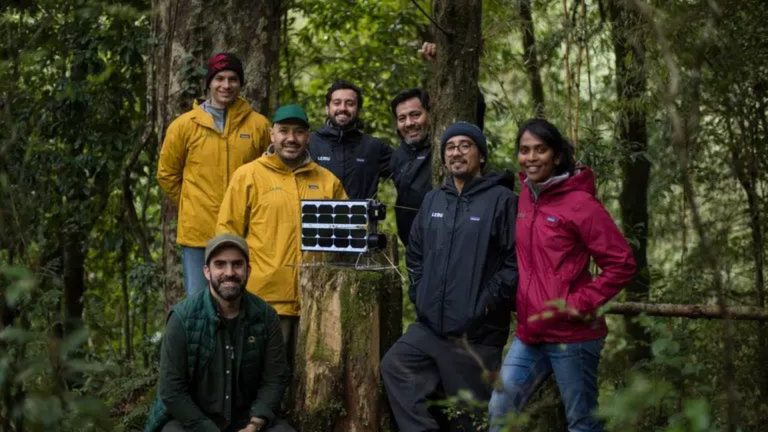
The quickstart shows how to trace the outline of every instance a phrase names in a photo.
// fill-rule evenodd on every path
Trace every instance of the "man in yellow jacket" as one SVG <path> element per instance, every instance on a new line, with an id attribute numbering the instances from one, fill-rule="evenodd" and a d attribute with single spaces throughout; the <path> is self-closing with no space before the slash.
<path id="1" fill-rule="evenodd" d="M 247 284 L 248 291 L 259 296 L 275 308 L 279 316 L 289 356 L 292 360 L 295 343 L 300 305 L 298 294 L 298 272 L 301 261 L 300 240 L 300 199 L 347 199 L 342 183 L 332 173 L 314 162 L 307 151 L 309 140 L 309 123 L 305 111 L 299 105 L 286 105 L 276 109 L 271 130 L 271 144 L 266 152 L 260 158 L 241 167 L 234 174 L 223 200 L 219 213 L 216 231 L 220 233 L 230 232 L 245 237 L 249 247 L 250 264 L 252 269 Z"/>
<path id="2" fill-rule="evenodd" d="M 232 176 L 236 169 L 260 156 L 269 144 L 269 123 L 267 119 L 253 110 L 248 102 L 239 96 L 244 80 L 243 65 L 237 57 L 229 53 L 219 53 L 208 59 L 206 83 L 208 99 L 195 102 L 192 110 L 180 116 L 169 125 L 160 153 L 157 177 L 159 185 L 178 207 L 177 243 L 182 246 L 182 266 L 184 277 L 184 285 L 188 295 L 208 286 L 203 274 L 204 250 L 207 241 L 214 236 L 217 216 L 222 199 Z"/>

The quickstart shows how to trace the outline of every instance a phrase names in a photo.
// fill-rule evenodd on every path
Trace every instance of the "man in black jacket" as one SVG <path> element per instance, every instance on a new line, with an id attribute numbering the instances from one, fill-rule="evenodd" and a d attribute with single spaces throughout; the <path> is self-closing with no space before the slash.
<path id="1" fill-rule="evenodd" d="M 326 109 L 327 119 L 323 127 L 310 135 L 309 151 L 314 161 L 330 171 L 340 179 L 350 199 L 365 199 L 376 198 L 379 178 L 389 178 L 389 163 L 392 150 L 384 141 L 362 132 L 363 124 L 359 118 L 359 114 L 363 106 L 362 90 L 350 82 L 338 80 L 331 85 L 326 94 Z"/>
<path id="2" fill-rule="evenodd" d="M 429 130 L 429 94 L 421 88 L 411 88 L 400 92 L 393 99 L 390 105 L 391 111 L 395 119 L 397 132 L 401 140 L 400 147 L 393 152 L 390 164 L 390 169 L 397 194 L 395 212 L 398 235 L 404 245 L 408 246 L 408 238 L 413 221 L 426 194 L 432 189 L 431 170 L 431 139 L 428 134 Z"/>
<path id="3" fill-rule="evenodd" d="M 429 410 L 428 398 L 433 397 L 456 396 L 460 390 L 468 390 L 475 400 L 488 401 L 491 393 L 490 383 L 483 380 L 483 370 L 498 370 L 501 361 L 502 349 L 509 331 L 510 314 L 518 279 L 515 251 L 515 230 L 516 198 L 512 191 L 500 184 L 502 176 L 481 174 L 487 157 L 486 136 L 474 125 L 459 121 L 448 127 L 441 140 L 441 154 L 449 175 L 442 186 L 427 194 L 412 227 L 406 260 L 411 282 L 408 294 L 416 309 L 417 319 L 387 353 L 382 361 L 381 372 L 390 403 L 400 430 L 404 432 L 441 430 L 439 423 Z M 474 431 L 478 428 L 466 414 L 449 420 L 449 430 Z"/>

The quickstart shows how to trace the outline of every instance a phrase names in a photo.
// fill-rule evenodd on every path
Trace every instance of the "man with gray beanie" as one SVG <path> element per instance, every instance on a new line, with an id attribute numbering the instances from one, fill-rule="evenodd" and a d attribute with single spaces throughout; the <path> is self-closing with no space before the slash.
<path id="1" fill-rule="evenodd" d="M 296 432 L 287 423 L 275 416 L 290 377 L 277 312 L 262 299 L 246 292 L 245 285 L 250 272 L 248 244 L 242 237 L 231 234 L 222 234 L 210 240 L 204 250 L 204 273 L 209 289 L 200 291 L 174 306 L 168 317 L 161 349 L 158 391 L 145 428 L 147 432 L 217 431 L 246 432 L 268 431 L 273 432 Z"/>
<path id="2" fill-rule="evenodd" d="M 206 288 L 206 281 L 203 275 L 204 249 L 207 240 L 214 236 L 218 211 L 230 179 L 237 168 L 259 157 L 269 145 L 269 121 L 263 116 L 255 112 L 247 101 L 239 96 L 244 82 L 244 72 L 242 62 L 232 53 L 219 53 L 208 59 L 206 81 L 207 98 L 194 101 L 192 109 L 174 120 L 169 126 L 161 149 L 156 180 L 172 202 L 176 204 L 179 209 L 176 239 L 181 248 L 184 285 L 188 295 Z"/>
<path id="3" fill-rule="evenodd" d="M 516 195 L 503 184 L 503 175 L 482 174 L 488 155 L 486 137 L 476 125 L 458 121 L 447 128 L 441 139 L 441 157 L 448 173 L 443 184 L 426 195 L 411 229 L 406 256 L 406 262 L 410 278 L 409 296 L 415 307 L 417 319 L 385 355 L 381 367 L 382 377 L 396 421 L 402 432 L 449 430 L 474 432 L 479 426 L 473 423 L 473 412 L 482 416 L 483 411 L 464 406 L 463 414 L 447 419 L 430 407 L 429 400 L 455 396 L 463 389 L 475 400 L 488 402 L 492 383 L 483 378 L 483 371 L 498 371 L 509 329 L 510 317 L 518 277 L 515 250 Z"/>

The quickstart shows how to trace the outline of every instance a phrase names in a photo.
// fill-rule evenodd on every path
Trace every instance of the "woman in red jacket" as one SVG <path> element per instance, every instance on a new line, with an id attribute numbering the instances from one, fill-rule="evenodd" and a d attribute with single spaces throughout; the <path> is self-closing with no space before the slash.
<path id="1" fill-rule="evenodd" d="M 604 339 L 607 333 L 605 319 L 597 314 L 597 309 L 618 293 L 631 279 L 636 268 L 631 249 L 609 214 L 595 196 L 595 179 L 590 168 L 575 166 L 572 146 L 552 124 L 542 119 L 530 119 L 523 124 L 517 133 L 517 148 L 522 186 L 518 206 L 516 230 L 516 248 L 519 271 L 519 281 L 516 299 L 517 325 L 516 335 L 503 364 L 501 372 L 502 388 L 494 392 L 490 403 L 491 431 L 500 430 L 505 414 L 521 411 L 535 390 L 550 374 L 554 374 L 565 408 L 569 431 L 602 431 L 602 423 L 593 415 L 597 404 L 597 368 Z M 591 258 L 601 270 L 595 277 L 589 272 Z"/>

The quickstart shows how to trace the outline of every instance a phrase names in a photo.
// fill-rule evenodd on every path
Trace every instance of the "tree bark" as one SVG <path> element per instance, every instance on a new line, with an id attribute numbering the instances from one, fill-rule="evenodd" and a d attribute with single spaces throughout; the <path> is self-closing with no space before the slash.
<path id="1" fill-rule="evenodd" d="M 148 112 L 155 112 L 154 129 L 158 143 L 162 143 L 167 126 L 178 115 L 190 109 L 194 98 L 204 96 L 205 60 L 216 52 L 234 52 L 244 63 L 244 85 L 242 94 L 258 112 L 267 113 L 276 105 L 278 54 L 282 9 L 282 0 L 211 2 L 196 0 L 153 0 L 152 33 L 158 42 L 151 56 L 148 75 L 155 79 L 148 83 Z M 184 295 L 180 280 L 179 257 L 175 239 L 175 222 L 178 210 L 165 198 L 162 213 L 163 235 L 164 295 L 167 308 Z"/>
<path id="2" fill-rule="evenodd" d="M 391 263 L 397 263 L 396 244 L 388 253 L 392 256 L 387 260 L 379 254 L 375 264 L 389 269 L 373 271 L 359 271 L 348 265 L 331 264 L 320 266 L 302 267 L 300 274 L 300 296 L 302 306 L 293 391 L 293 425 L 303 432 L 349 431 L 372 432 L 393 430 L 393 423 L 379 375 L 380 360 L 402 333 L 402 291 L 400 277 Z M 357 257 L 345 256 L 334 260 L 343 262 Z"/>
<path id="3" fill-rule="evenodd" d="M 644 37 L 640 28 L 641 18 L 638 13 L 625 7 L 621 0 L 610 0 L 608 4 L 608 12 L 612 25 L 612 36 L 614 48 L 616 75 L 616 88 L 619 107 L 617 139 L 623 156 L 622 165 L 623 178 L 619 201 L 620 205 L 623 231 L 631 240 L 630 242 L 637 265 L 637 273 L 625 290 L 627 301 L 647 301 L 650 288 L 650 273 L 648 265 L 647 248 L 649 218 L 648 213 L 648 191 L 650 179 L 650 163 L 646 156 L 648 141 L 646 126 L 646 116 L 642 102 L 646 89 L 646 78 Z M 630 356 L 630 362 L 636 363 L 649 360 L 651 356 L 650 347 L 650 336 L 640 324 L 628 318 L 625 323 L 628 332 L 634 341 Z"/>
<path id="4" fill-rule="evenodd" d="M 538 61 L 535 34 L 533 21 L 531 0 L 518 0 L 518 10 L 521 22 L 522 40 L 524 52 L 523 58 L 531 89 L 531 98 L 533 105 L 533 112 L 536 117 L 545 117 L 545 104 L 544 93 L 540 71 L 540 66 Z"/>
<path id="5" fill-rule="evenodd" d="M 432 32 L 435 36 L 437 51 L 435 61 L 431 62 L 428 86 L 432 102 L 430 117 L 433 141 L 437 142 L 447 126 L 456 121 L 462 120 L 474 123 L 478 122 L 478 103 L 481 97 L 478 85 L 479 64 L 482 47 L 481 20 L 482 16 L 482 0 L 434 0 L 432 14 L 436 24 L 432 24 Z M 440 184 L 443 176 L 443 168 L 439 145 L 433 145 L 432 161 L 433 167 L 433 184 Z"/>

